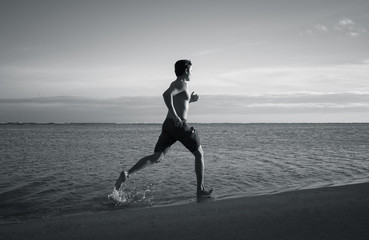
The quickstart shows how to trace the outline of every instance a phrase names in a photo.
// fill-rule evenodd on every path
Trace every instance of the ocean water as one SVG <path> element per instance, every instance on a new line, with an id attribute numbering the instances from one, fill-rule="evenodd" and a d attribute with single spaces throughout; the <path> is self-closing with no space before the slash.
<path id="1" fill-rule="evenodd" d="M 161 130 L 161 124 L 0 124 L 0 223 L 55 217 L 72 213 L 101 211 L 128 208 L 145 207 L 196 202 L 196 184 L 194 168 L 194 157 L 179 143 L 174 144 L 165 160 L 132 175 L 122 187 L 128 202 L 122 204 L 115 204 L 107 199 L 107 195 L 111 193 L 116 179 L 122 169 L 128 169 L 142 157 L 151 154 Z M 213 200 L 235 197 L 268 194 L 301 189 L 351 184 L 361 182 L 369 182 L 369 124 L 190 124 L 199 132 L 205 154 L 205 185 L 214 188 Z"/>

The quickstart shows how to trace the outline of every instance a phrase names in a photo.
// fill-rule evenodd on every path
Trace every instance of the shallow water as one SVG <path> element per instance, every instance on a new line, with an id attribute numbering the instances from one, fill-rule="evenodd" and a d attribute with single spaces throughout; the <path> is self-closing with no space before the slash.
<path id="1" fill-rule="evenodd" d="M 115 205 L 107 199 L 121 170 L 130 168 L 139 158 L 152 153 L 161 129 L 161 124 L 56 124 L 8 125 L 2 124 L 0 128 L 0 221 L 4 222 L 52 217 L 75 212 L 108 210 L 118 208 L 142 207 L 171 204 L 178 204 L 196 201 L 196 183 L 194 169 L 194 157 L 180 143 L 176 143 L 163 161 L 147 168 L 131 176 L 122 188 L 127 197 L 126 204 Z M 369 181 L 369 124 L 192 124 L 199 133 L 205 153 L 205 184 L 215 188 L 214 199 L 265 194 L 301 189 L 340 185 Z"/>

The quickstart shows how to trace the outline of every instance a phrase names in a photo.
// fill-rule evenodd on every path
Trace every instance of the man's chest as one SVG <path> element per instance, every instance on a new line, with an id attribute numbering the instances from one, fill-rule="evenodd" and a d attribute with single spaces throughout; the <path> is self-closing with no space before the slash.
<path id="1" fill-rule="evenodd" d="M 178 101 L 188 101 L 190 98 L 189 92 L 187 91 L 188 90 L 184 91 L 174 96 L 174 98 Z"/>

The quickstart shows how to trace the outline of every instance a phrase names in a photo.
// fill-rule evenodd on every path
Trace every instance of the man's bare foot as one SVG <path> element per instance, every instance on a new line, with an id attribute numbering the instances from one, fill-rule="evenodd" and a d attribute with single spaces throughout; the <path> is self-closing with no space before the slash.
<path id="1" fill-rule="evenodd" d="M 211 193 L 212 195 L 213 189 L 208 189 L 210 190 L 201 189 L 203 190 L 198 190 L 197 192 L 197 196 L 200 197 L 210 197 Z"/>
<path id="2" fill-rule="evenodd" d="M 118 192 L 123 182 L 125 182 L 128 177 L 128 173 L 126 171 L 122 171 L 120 175 L 115 184 L 115 188 Z"/>

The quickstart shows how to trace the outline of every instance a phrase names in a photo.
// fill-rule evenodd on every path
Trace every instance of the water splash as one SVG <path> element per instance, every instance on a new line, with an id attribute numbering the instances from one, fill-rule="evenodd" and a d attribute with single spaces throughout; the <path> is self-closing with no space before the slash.
<path id="1" fill-rule="evenodd" d="M 147 204 L 151 204 L 152 198 L 154 197 L 150 196 L 151 191 L 151 190 L 149 185 L 148 188 L 141 190 L 137 190 L 137 188 L 135 187 L 131 189 L 122 187 L 119 191 L 114 188 L 112 193 L 108 195 L 108 199 L 113 201 L 117 206 L 128 205 L 142 203 Z"/>
<path id="2" fill-rule="evenodd" d="M 122 204 L 127 203 L 127 196 L 126 196 L 127 194 L 123 191 L 119 190 L 119 191 L 114 188 L 112 193 L 108 195 L 108 199 L 110 199 L 114 201 L 118 204 Z"/>

